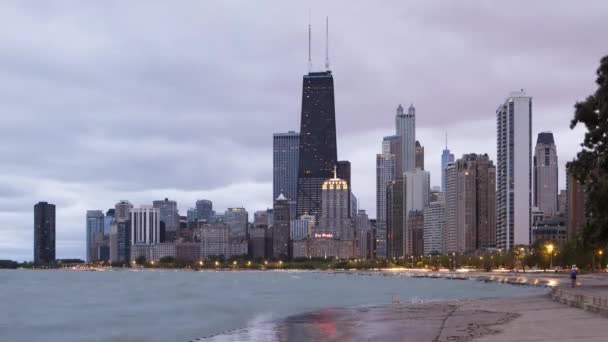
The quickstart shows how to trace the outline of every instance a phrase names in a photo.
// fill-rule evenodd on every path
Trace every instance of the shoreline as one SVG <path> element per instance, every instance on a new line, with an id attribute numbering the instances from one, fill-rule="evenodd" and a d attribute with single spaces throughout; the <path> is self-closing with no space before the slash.
<path id="1" fill-rule="evenodd" d="M 503 298 L 479 298 L 417 303 L 406 303 L 323 309 L 307 313 L 293 315 L 279 321 L 259 323 L 253 326 L 192 340 L 218 342 L 239 340 L 290 341 L 343 341 L 359 340 L 370 341 L 479 341 L 491 342 L 514 341 L 569 341 L 573 340 L 604 341 L 608 331 L 605 318 L 589 312 L 561 304 L 552 300 L 549 294 Z"/>

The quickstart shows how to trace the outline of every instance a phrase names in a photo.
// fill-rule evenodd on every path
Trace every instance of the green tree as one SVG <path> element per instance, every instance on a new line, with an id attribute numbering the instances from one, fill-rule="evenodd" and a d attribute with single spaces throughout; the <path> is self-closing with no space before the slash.
<path id="1" fill-rule="evenodd" d="M 584 125 L 587 131 L 584 138 L 581 151 L 577 153 L 576 158 L 567 164 L 568 171 L 585 186 L 586 202 L 586 225 L 582 235 L 583 241 L 589 244 L 604 243 L 608 242 L 608 101 L 608 55 L 601 59 L 600 66 L 597 71 L 597 77 L 596 82 L 598 86 L 597 90 L 583 101 L 576 103 L 574 117 L 570 125 L 572 129 L 580 123 Z"/>

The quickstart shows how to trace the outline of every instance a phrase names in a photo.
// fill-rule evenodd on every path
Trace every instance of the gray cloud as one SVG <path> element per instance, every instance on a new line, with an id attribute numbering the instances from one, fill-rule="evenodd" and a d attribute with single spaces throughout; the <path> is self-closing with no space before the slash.
<path id="1" fill-rule="evenodd" d="M 32 205 L 42 199 L 58 204 L 58 257 L 83 257 L 85 210 L 111 207 L 120 198 L 139 204 L 166 197 L 177 199 L 183 212 L 198 198 L 211 198 L 219 210 L 244 204 L 251 212 L 271 205 L 271 133 L 299 129 L 302 75 L 306 70 L 308 8 L 312 9 L 314 66 L 323 66 L 324 15 L 330 15 L 330 55 L 335 78 L 339 155 L 353 163 L 353 185 L 362 206 L 375 216 L 375 153 L 379 152 L 381 136 L 392 134 L 397 103 L 416 103 L 418 135 L 425 148 L 427 168 L 431 171 L 433 184 L 439 184 L 439 160 L 445 131 L 449 132 L 451 149 L 458 155 L 471 152 L 495 154 L 495 109 L 511 90 L 525 88 L 534 98 L 534 131 L 554 130 L 561 165 L 575 155 L 582 131 L 568 129 L 573 104 L 594 90 L 594 73 L 600 57 L 608 52 L 598 37 L 607 30 L 608 7 L 603 0 L 574 4 L 564 1 L 510 2 L 508 8 L 486 1 L 473 3 L 384 1 L 379 3 L 353 1 L 284 3 L 280 1 L 182 2 L 178 4 L 150 1 L 142 2 L 67 3 L 60 2 L 0 4 L 0 81 L 0 258 L 31 259 Z"/>

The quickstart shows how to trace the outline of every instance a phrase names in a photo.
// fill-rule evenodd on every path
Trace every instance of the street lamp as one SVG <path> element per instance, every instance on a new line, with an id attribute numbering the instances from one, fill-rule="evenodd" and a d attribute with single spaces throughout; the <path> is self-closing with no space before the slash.
<path id="1" fill-rule="evenodd" d="M 552 243 L 549 244 L 545 246 L 547 251 L 550 255 L 550 269 L 553 269 L 552 259 L 553 257 L 553 252 L 555 248 L 555 247 Z"/>

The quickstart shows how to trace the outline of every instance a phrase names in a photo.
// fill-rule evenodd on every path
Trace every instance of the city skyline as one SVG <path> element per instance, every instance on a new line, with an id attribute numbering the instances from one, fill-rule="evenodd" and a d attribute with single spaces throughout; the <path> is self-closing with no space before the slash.
<path id="1" fill-rule="evenodd" d="M 86 210 L 110 208 L 123 197 L 137 206 L 164 198 L 176 200 L 182 216 L 198 199 L 211 198 L 217 211 L 243 206 L 250 212 L 272 207 L 272 170 L 270 134 L 298 129 L 302 74 L 306 73 L 306 10 L 289 8 L 281 20 L 263 25 L 267 40 L 259 41 L 253 33 L 246 33 L 247 16 L 232 34 L 264 46 L 261 50 L 251 49 L 246 57 L 229 55 L 229 48 L 206 37 L 210 31 L 195 15 L 174 28 L 177 40 L 159 38 L 158 42 L 139 43 L 146 54 L 129 49 L 106 64 L 108 68 L 95 73 L 90 67 L 102 58 L 111 57 L 121 44 L 134 43 L 94 20 L 84 33 L 67 33 L 95 10 L 92 4 L 81 11 L 70 10 L 53 28 L 72 37 L 73 41 L 54 40 L 44 46 L 34 35 L 18 44 L 7 38 L 8 45 L 0 48 L 11 52 L 0 72 L 9 76 L 13 90 L 3 87 L 6 104 L 16 115 L 7 118 L 0 128 L 2 146 L 20 146 L 19 155 L 13 151 L 0 158 L 4 168 L 0 181 L 0 216 L 3 226 L 0 232 L 0 258 L 27 260 L 32 258 L 32 205 L 40 200 L 56 204 L 57 258 L 84 257 L 85 241 L 83 224 Z M 380 139 L 393 131 L 395 106 L 413 102 L 417 108 L 416 137 L 425 147 L 425 169 L 431 172 L 431 185 L 440 185 L 440 156 L 445 143 L 439 138 L 449 131 L 450 149 L 457 159 L 466 153 L 486 153 L 496 161 L 495 108 L 509 91 L 523 88 L 534 98 L 533 147 L 539 131 L 553 131 L 559 158 L 559 189 L 565 189 L 564 163 L 571 160 L 578 148 L 580 129 L 571 132 L 568 127 L 575 101 L 583 99 L 595 85 L 590 81 L 602 51 L 584 43 L 576 34 L 577 27 L 586 32 L 607 26 L 597 20 L 605 16 L 607 10 L 586 3 L 575 10 L 531 4 L 528 12 L 565 17 L 586 15 L 566 32 L 552 22 L 542 29 L 547 41 L 530 36 L 507 35 L 503 48 L 492 42 L 506 33 L 488 30 L 494 21 L 507 20 L 509 14 L 488 8 L 485 18 L 474 25 L 484 28 L 475 41 L 466 40 L 469 28 L 462 18 L 449 21 L 440 15 L 428 13 L 433 6 L 407 6 L 393 13 L 382 6 L 343 8 L 332 3 L 321 15 L 313 15 L 313 70 L 322 70 L 322 35 L 324 14 L 331 16 L 334 38 L 330 35 L 330 48 L 335 82 L 337 141 L 341 160 L 350 160 L 360 208 L 375 216 L 375 156 L 380 148 Z M 25 9 L 4 4 L 0 16 L 26 34 L 45 30 L 25 14 Z M 122 26 L 135 37 L 143 37 L 161 15 L 163 7 L 153 7 L 142 17 L 141 28 Z M 385 39 L 380 41 L 357 30 L 356 11 L 368 11 L 379 25 L 372 31 Z M 128 69 L 120 78 L 124 97 L 111 90 L 114 70 Z M 449 25 L 454 41 L 432 40 L 442 25 Z M 200 39 L 216 48 L 208 57 L 192 43 Z M 446 5 L 458 14 L 473 15 L 475 8 L 465 5 Z M 558 50 L 567 62 L 547 60 L 544 49 Z M 142 60 L 175 44 L 180 52 L 158 54 L 147 66 Z M 523 31 L 537 29 L 534 18 L 519 18 Z M 216 93 L 204 80 L 209 73 L 226 93 Z M 464 50 L 442 61 L 455 42 L 464 43 Z M 27 88 L 28 104 L 8 99 Z M 225 68 L 213 69 L 229 62 L 239 64 L 237 76 Z M 232 21 L 221 25 L 222 15 L 212 22 L 218 29 L 229 31 Z M 28 148 L 42 144 L 49 146 L 48 154 Z M 60 8 L 50 8 L 44 17 L 58 16 Z M 463 73 L 481 73 L 462 84 Z M 235 96 L 226 96 L 234 90 L 246 96 L 233 102 Z M 61 112 L 60 126 L 48 119 Z M 401 33 L 379 21 L 395 22 Z M 427 40 L 417 41 L 416 32 L 426 33 Z M 515 54 L 504 56 L 504 47 L 515 49 Z M 146 125 L 140 126 L 141 115 L 149 115 Z M 380 54 L 383 63 L 368 62 Z M 154 71 L 144 78 L 139 72 L 149 69 Z M 285 54 L 275 52 L 285 42 Z M 256 99 L 257 88 L 267 94 Z M 254 71 L 273 68 L 273 74 Z M 409 16 L 416 16 L 421 21 L 409 22 Z M 474 60 L 479 51 L 485 60 Z M 219 57 L 227 55 L 235 59 L 227 61 Z M 223 97 L 227 100 L 209 101 L 215 97 Z M 236 80 L 248 76 L 243 85 Z M 408 44 L 417 46 L 412 53 Z M 142 89 L 132 86 L 142 82 Z M 443 72 L 454 82 L 446 81 Z M 527 53 L 518 57 L 524 47 Z"/>

